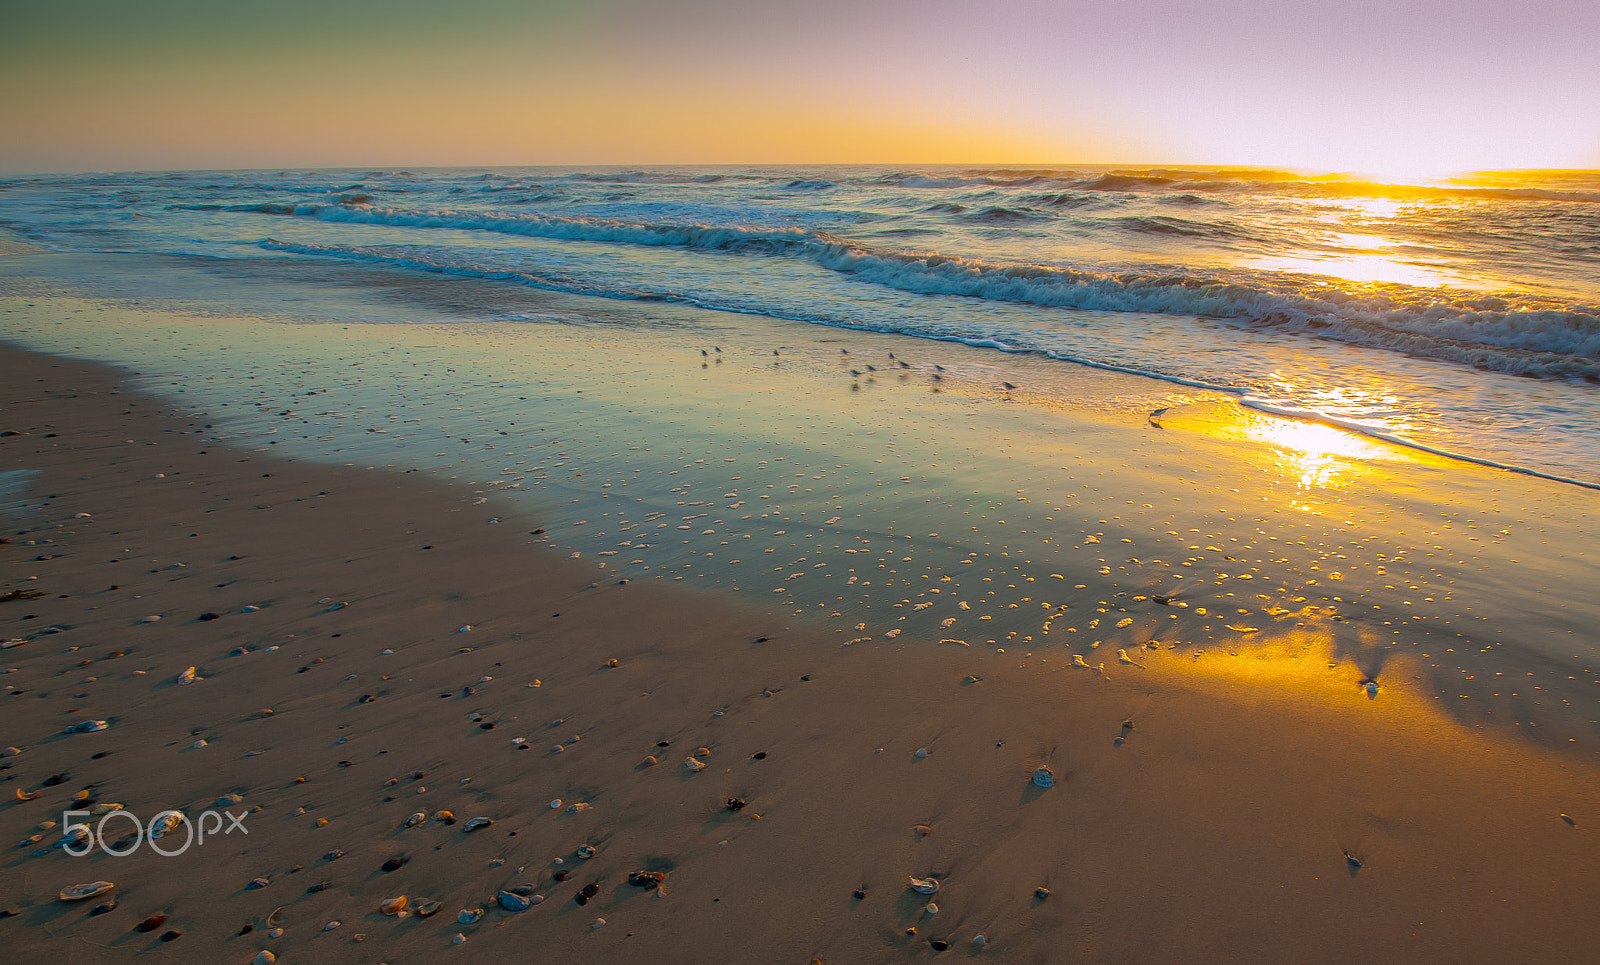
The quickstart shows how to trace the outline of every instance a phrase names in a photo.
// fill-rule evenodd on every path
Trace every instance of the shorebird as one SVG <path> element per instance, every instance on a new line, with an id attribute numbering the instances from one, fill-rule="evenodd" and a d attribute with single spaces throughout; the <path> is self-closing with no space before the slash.
<path id="1" fill-rule="evenodd" d="M 1164 414 L 1168 412 L 1170 407 L 1162 407 L 1149 413 L 1148 418 L 1149 423 L 1158 428 L 1162 427 L 1159 420 Z"/>
<path id="2" fill-rule="evenodd" d="M 1004 388 L 1008 390 L 1013 390 L 1017 388 L 1017 386 L 1009 382 L 1002 382 Z"/>

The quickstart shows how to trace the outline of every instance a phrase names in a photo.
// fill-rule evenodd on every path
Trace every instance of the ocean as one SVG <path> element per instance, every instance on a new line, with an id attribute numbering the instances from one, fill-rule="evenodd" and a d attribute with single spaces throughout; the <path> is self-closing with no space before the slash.
<path id="1" fill-rule="evenodd" d="M 613 300 L 664 303 L 941 340 L 1137 374 L 1177 386 L 1225 391 L 1245 407 L 1330 423 L 1403 445 L 1600 487 L 1600 172 L 1489 173 L 1429 184 L 1387 184 L 1266 169 L 679 168 L 641 170 L 555 168 L 202 172 L 23 177 L 0 180 L 0 223 L 29 241 L 65 252 L 124 252 L 194 263 L 196 259 L 295 265 L 360 262 Z"/>

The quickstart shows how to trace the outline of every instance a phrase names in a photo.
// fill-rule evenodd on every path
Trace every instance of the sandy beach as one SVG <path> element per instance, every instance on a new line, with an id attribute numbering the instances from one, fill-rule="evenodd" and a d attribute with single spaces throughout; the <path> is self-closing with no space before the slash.
<path id="1" fill-rule="evenodd" d="M 725 420 L 727 455 L 670 454 L 702 487 L 619 468 L 602 484 L 518 465 L 515 493 L 462 460 L 430 470 L 364 449 L 314 460 L 267 429 L 294 401 L 250 352 L 290 357 L 311 328 L 12 292 L 3 305 L 9 339 L 56 355 L 4 348 L 0 451 L 7 494 L 0 637 L 19 642 L 4 651 L 0 832 L 12 845 L 0 883 L 0 944 L 11 962 L 250 961 L 265 949 L 284 962 L 587 961 L 890 962 L 951 955 L 1017 962 L 1583 961 L 1600 940 L 1595 707 L 1590 611 L 1577 590 L 1595 565 L 1586 491 L 1394 453 L 1376 461 L 1275 447 L 1236 413 L 1191 397 L 1160 427 L 1111 404 L 1134 380 L 941 346 L 941 384 L 902 339 L 774 325 L 753 335 L 687 336 L 551 323 L 536 358 L 507 350 L 513 329 L 380 325 L 314 333 L 363 366 L 364 392 L 408 345 L 450 360 L 495 351 L 541 373 L 495 385 L 564 435 L 554 452 L 610 453 L 627 419 Z M 776 466 L 782 441 L 875 430 L 903 422 L 894 474 L 827 494 L 828 522 L 795 482 L 793 507 L 754 515 L 723 476 Z M 212 834 L 181 855 L 68 856 L 49 823 L 85 799 L 147 819 L 166 809 L 242 811 L 248 833 Z M 621 556 L 580 541 L 627 482 L 638 497 L 679 497 L 680 512 L 643 518 L 689 547 L 666 564 L 629 539 Z M 1077 534 L 1040 568 L 1020 536 L 990 556 L 922 538 L 977 510 Z M 850 550 L 798 545 L 763 583 L 727 549 L 743 516 L 757 547 L 834 531 L 858 497 L 864 534 Z M 854 565 L 874 538 L 871 498 L 917 539 L 838 582 L 811 568 Z M 837 377 L 896 346 L 920 366 L 914 383 Z M 407 398 L 394 409 L 345 412 L 340 441 L 403 430 Z M 1349 531 L 1349 545 L 1306 562 L 1300 583 L 1270 572 L 1304 544 Z M 159 327 L 172 369 L 147 370 L 128 346 Z M 250 415 L 184 392 L 226 375 Z M 1188 539 L 1216 550 L 1217 577 L 1175 566 Z M 108 895 L 67 903 L 57 892 L 94 880 L 115 883 Z M 1115 523 L 1170 490 L 1171 516 Z M 1106 545 L 1167 538 L 1163 557 Z M 1426 593 L 1452 612 L 1393 612 Z M 1411 533 L 1417 568 L 1387 543 Z M 993 374 L 1024 387 L 994 403 Z M 886 397 L 872 417 L 851 408 L 871 392 Z M 1320 492 L 1306 474 L 1346 475 Z M 1073 469 L 1046 482 L 1031 467 Z"/>

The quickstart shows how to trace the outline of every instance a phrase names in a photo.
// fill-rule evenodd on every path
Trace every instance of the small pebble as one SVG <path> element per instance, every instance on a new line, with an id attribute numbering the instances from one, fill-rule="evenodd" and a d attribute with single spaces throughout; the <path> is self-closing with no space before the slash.
<path id="1" fill-rule="evenodd" d="M 919 759 L 923 759 L 927 757 L 930 752 L 925 748 L 919 748 L 914 754 L 915 757 Z"/>
<path id="2" fill-rule="evenodd" d="M 467 940 L 466 935 L 458 933 L 452 937 L 451 941 L 453 945 L 459 945 L 464 944 Z"/>
<path id="3" fill-rule="evenodd" d="M 272 965 L 276 960 L 276 956 L 269 950 L 261 950 L 258 954 L 252 961 L 252 965 Z"/>

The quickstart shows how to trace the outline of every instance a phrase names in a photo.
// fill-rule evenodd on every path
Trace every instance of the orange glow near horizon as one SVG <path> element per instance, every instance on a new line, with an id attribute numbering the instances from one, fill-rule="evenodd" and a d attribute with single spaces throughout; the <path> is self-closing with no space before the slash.
<path id="1" fill-rule="evenodd" d="M 666 5 L 636 0 L 463 0 L 447 9 L 426 0 L 280 0 L 274 5 L 195 4 L 190 0 L 66 0 L 53 4 L 12 4 L 0 20 L 0 171 L 425 165 L 908 164 L 1082 165 L 1159 161 L 1188 166 L 1264 165 L 1424 184 L 1451 171 L 1600 165 L 1600 133 L 1583 104 L 1600 102 L 1600 77 L 1589 68 L 1588 41 L 1600 27 L 1600 7 L 1559 0 L 1478 0 L 1486 17 L 1447 17 L 1441 0 L 1375 11 L 1359 0 L 1285 6 L 1272 0 L 1234 0 L 1201 10 L 1189 0 L 1127 0 L 1126 4 L 1058 7 L 1029 0 L 996 0 L 981 19 L 960 0 L 760 0 L 688 0 Z M 1217 44 L 1260 53 L 1218 70 Z"/>

